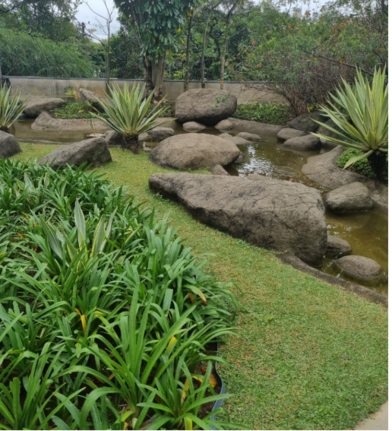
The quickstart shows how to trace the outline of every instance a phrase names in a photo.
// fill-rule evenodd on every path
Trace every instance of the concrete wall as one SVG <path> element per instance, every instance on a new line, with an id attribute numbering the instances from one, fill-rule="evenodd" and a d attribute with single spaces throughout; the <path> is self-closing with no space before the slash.
<path id="1" fill-rule="evenodd" d="M 24 96 L 59 97 L 64 97 L 67 90 L 71 88 L 77 90 L 81 87 L 103 95 L 105 90 L 105 79 L 73 79 L 51 78 L 23 77 L 9 77 L 12 87 L 13 92 L 18 91 Z M 239 104 L 256 102 L 267 103 L 275 103 L 284 102 L 284 98 L 268 89 L 265 84 L 261 83 L 228 82 L 224 84 L 224 89 L 237 97 Z M 163 92 L 169 100 L 175 100 L 179 95 L 183 93 L 183 81 L 164 81 Z M 110 82 L 117 84 L 121 87 L 125 85 L 131 86 L 136 82 L 142 82 L 138 80 L 120 80 L 114 79 Z M 219 88 L 219 82 L 206 82 L 206 88 Z M 200 88 L 200 82 L 191 81 L 189 85 L 189 89 Z"/>

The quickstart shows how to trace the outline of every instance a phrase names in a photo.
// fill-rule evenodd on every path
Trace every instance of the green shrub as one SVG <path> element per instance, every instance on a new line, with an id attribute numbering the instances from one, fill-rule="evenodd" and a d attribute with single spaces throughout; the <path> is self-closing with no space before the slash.
<path id="1" fill-rule="evenodd" d="M 289 120 L 290 113 L 290 109 L 288 106 L 281 104 L 263 104 L 259 103 L 255 104 L 251 104 L 239 105 L 233 117 L 246 120 L 257 121 L 269 124 L 285 125 Z"/>
<path id="2" fill-rule="evenodd" d="M 62 107 L 56 108 L 52 111 L 55 117 L 61 119 L 77 119 L 90 118 L 94 118 L 91 112 L 90 106 L 83 102 L 79 101 L 74 101 L 69 103 Z"/>
<path id="3" fill-rule="evenodd" d="M 370 164 L 368 159 L 362 159 L 357 162 L 349 168 L 353 171 L 363 175 L 371 179 L 376 179 L 377 177 Z M 362 152 L 358 150 L 353 149 L 345 150 L 337 160 L 337 166 L 344 168 L 348 160 L 353 157 L 359 156 Z M 387 183 L 388 179 L 388 175 L 386 175 L 385 180 Z"/>
<path id="4" fill-rule="evenodd" d="M 55 171 L 48 166 L 25 164 L 8 159 L 0 161 L 0 356 L 2 360 L 0 371 L 0 421 L 4 429 L 189 429 L 232 428 L 228 423 L 211 421 L 211 416 L 223 410 L 202 414 L 202 405 L 227 397 L 215 395 L 214 380 L 211 376 L 213 361 L 220 360 L 211 353 L 211 343 L 222 340 L 228 332 L 232 314 L 232 295 L 227 288 L 203 272 L 202 265 L 165 221 L 156 222 L 153 212 L 143 209 L 121 188 L 115 188 L 94 171 L 84 172 L 83 168 Z"/>

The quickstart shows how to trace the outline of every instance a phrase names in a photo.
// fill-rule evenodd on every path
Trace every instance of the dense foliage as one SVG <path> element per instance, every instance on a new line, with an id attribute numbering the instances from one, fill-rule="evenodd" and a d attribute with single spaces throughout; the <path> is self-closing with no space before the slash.
<path id="1" fill-rule="evenodd" d="M 263 123 L 271 124 L 284 125 L 288 123 L 290 115 L 290 110 L 287 105 L 279 104 L 264 104 L 258 103 L 256 104 L 246 104 L 238 105 L 236 113 L 234 115 L 235 118 L 254 121 L 259 121 Z"/>
<path id="2" fill-rule="evenodd" d="M 116 189 L 94 171 L 85 174 L 83 169 L 56 171 L 47 166 L 4 160 L 0 162 L 0 401 L 0 423 L 7 429 L 192 429 L 212 427 L 211 414 L 201 407 L 225 396 L 215 395 L 216 379 L 212 371 L 212 362 L 218 359 L 211 353 L 212 343 L 227 335 L 230 316 L 231 293 L 226 287 L 203 273 L 202 266 L 166 223 L 155 221 L 153 213 L 141 209 L 123 188 Z M 214 422 L 216 428 L 231 427 L 221 422 Z"/>

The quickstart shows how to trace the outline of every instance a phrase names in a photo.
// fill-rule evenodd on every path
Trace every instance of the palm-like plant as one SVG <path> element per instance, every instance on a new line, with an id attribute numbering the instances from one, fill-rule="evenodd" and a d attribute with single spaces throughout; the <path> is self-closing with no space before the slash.
<path id="1" fill-rule="evenodd" d="M 25 108 L 25 101 L 21 101 L 20 94 L 16 94 L 15 96 L 11 96 L 11 89 L 5 86 L 1 87 L 0 85 L 0 131 L 3 131 L 9 134 L 9 130 L 12 125 L 21 115 Z"/>
<path id="2" fill-rule="evenodd" d="M 144 97 L 145 91 L 145 85 L 134 85 L 130 92 L 127 85 L 124 86 L 124 92 L 118 86 L 110 87 L 109 94 L 106 92 L 106 99 L 100 102 L 106 116 L 98 113 L 93 113 L 93 116 L 99 119 L 115 131 L 123 135 L 129 148 L 134 154 L 138 154 L 139 150 L 138 136 L 142 133 L 147 132 L 157 127 L 156 118 L 165 112 L 167 108 L 161 108 L 163 100 L 161 101 L 149 112 L 150 104 L 154 94 L 152 91 L 147 98 Z"/>
<path id="3" fill-rule="evenodd" d="M 320 110 L 336 124 L 337 128 L 316 122 L 335 134 L 335 137 L 327 136 L 320 133 L 313 134 L 330 142 L 361 151 L 360 154 L 349 159 L 345 166 L 345 169 L 364 158 L 368 158 L 376 173 L 380 175 L 380 160 L 385 162 L 388 149 L 388 88 L 385 70 L 376 69 L 371 83 L 370 84 L 358 70 L 353 87 L 343 80 L 343 85 L 337 90 L 336 95 L 330 94 L 332 100 L 328 102 L 329 106 L 322 106 Z"/>

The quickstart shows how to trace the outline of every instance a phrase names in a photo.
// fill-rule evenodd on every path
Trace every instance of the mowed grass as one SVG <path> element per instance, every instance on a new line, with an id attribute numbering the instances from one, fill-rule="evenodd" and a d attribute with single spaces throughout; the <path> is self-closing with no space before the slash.
<path id="1" fill-rule="evenodd" d="M 233 282 L 233 290 L 239 302 L 236 324 L 236 335 L 231 337 L 221 351 L 228 364 L 220 368 L 227 390 L 232 396 L 225 404 L 234 423 L 242 423 L 246 429 L 348 429 L 377 410 L 387 398 L 388 351 L 387 310 L 379 305 L 368 302 L 282 264 L 272 252 L 257 248 L 207 227 L 193 219 L 180 205 L 153 195 L 148 188 L 148 178 L 153 173 L 170 171 L 158 167 L 148 161 L 148 155 L 144 153 L 137 156 L 119 149 L 111 149 L 114 162 L 98 169 L 115 184 L 128 186 L 129 193 L 136 195 L 138 201 L 155 208 L 159 217 L 168 216 L 172 225 L 176 226 L 185 243 L 193 248 L 194 253 L 208 259 L 207 269 L 215 274 L 221 282 Z M 23 153 L 14 158 L 26 161 L 31 158 L 39 158 L 58 147 L 22 144 Z"/>

